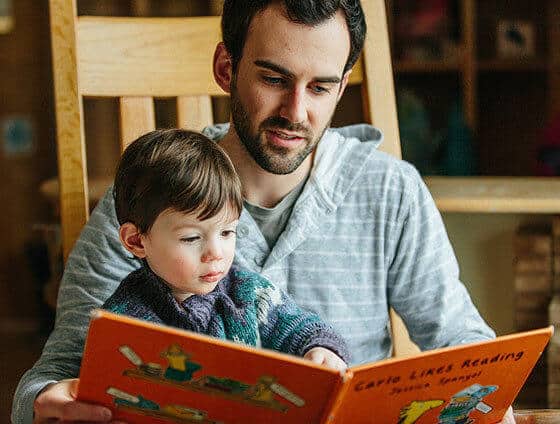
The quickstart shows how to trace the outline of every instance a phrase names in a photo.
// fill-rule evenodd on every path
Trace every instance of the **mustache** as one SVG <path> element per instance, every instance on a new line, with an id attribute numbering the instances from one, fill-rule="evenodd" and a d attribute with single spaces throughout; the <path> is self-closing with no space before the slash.
<path id="1" fill-rule="evenodd" d="M 291 122 L 285 118 L 278 116 L 274 116 L 266 119 L 259 125 L 259 130 L 263 131 L 270 128 L 284 129 L 291 132 L 295 132 L 302 133 L 306 138 L 310 138 L 312 135 L 312 131 L 306 126 L 304 124 Z"/>

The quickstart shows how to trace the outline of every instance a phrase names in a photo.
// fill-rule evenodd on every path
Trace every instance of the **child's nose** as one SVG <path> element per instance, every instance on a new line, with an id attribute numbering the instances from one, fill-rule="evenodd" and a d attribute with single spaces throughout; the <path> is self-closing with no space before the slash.
<path id="1" fill-rule="evenodd" d="M 221 260 L 223 258 L 221 244 L 217 241 L 209 241 L 206 245 L 205 251 L 204 251 L 202 256 L 201 261 L 205 263 L 213 261 Z"/>

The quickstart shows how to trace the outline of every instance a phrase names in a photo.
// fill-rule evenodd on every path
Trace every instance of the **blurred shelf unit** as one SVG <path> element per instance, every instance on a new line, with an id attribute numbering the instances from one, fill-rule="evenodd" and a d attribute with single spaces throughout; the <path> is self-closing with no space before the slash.
<path id="1" fill-rule="evenodd" d="M 439 209 L 444 212 L 467 213 L 501 213 L 558 214 L 560 210 L 560 178 L 528 177 L 486 177 L 474 176 L 472 177 L 426 177 L 425 181 L 433 196 Z"/>
<path id="2" fill-rule="evenodd" d="M 472 132 L 480 177 L 429 176 L 425 179 L 441 211 L 448 212 L 506 213 L 560 213 L 560 178 L 534 177 L 538 145 L 545 126 L 560 110 L 560 50 L 554 47 L 560 42 L 560 0 L 540 0 L 536 1 L 516 0 L 450 0 L 444 3 L 451 14 L 443 43 L 438 45 L 434 55 L 433 39 L 423 46 L 422 27 L 416 23 L 423 20 L 428 26 L 432 17 L 419 5 L 423 3 L 410 0 L 386 0 L 393 56 L 396 91 L 404 87 L 414 90 L 425 100 L 435 126 L 444 125 L 443 121 L 451 100 L 456 99 L 461 103 L 465 120 Z M 514 45 L 520 36 L 525 44 Z"/>

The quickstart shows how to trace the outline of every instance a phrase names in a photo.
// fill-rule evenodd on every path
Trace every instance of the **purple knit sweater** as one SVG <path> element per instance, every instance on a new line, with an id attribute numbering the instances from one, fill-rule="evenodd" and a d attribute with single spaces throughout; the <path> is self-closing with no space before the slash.
<path id="1" fill-rule="evenodd" d="M 126 277 L 115 292 L 104 304 L 103 308 L 113 312 L 153 322 L 172 326 L 249 345 L 271 349 L 290 354 L 302 356 L 313 347 L 321 346 L 334 352 L 348 364 L 350 357 L 346 342 L 315 314 L 299 308 L 289 296 L 259 274 L 233 267 L 210 294 L 202 295 L 192 295 L 181 303 L 177 302 L 165 282 L 145 265 Z"/>

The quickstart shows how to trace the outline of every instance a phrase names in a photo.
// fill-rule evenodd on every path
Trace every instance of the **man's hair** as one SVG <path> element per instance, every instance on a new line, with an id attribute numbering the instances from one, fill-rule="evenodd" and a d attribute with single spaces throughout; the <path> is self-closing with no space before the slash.
<path id="1" fill-rule="evenodd" d="M 226 207 L 239 216 L 242 209 L 241 183 L 230 159 L 221 147 L 200 133 L 179 129 L 168 129 L 149 132 L 131 143 L 124 152 L 117 168 L 114 186 L 115 207 L 118 220 L 121 225 L 127 222 L 135 224 L 141 233 L 147 233 L 160 213 L 170 208 L 179 212 L 196 213 L 198 219 L 203 220 L 213 217 Z"/>
<path id="2" fill-rule="evenodd" d="M 366 33 L 366 23 L 360 0 L 230 0 L 224 0 L 222 19 L 222 35 L 225 46 L 232 59 L 233 70 L 237 71 L 237 66 L 242 56 L 248 30 L 254 16 L 265 9 L 271 4 L 277 2 L 282 4 L 291 22 L 312 26 L 318 25 L 334 16 L 339 9 L 343 12 L 350 35 L 350 52 L 343 72 L 350 70 L 357 60 L 362 50 Z"/>

